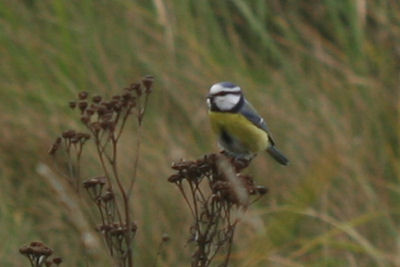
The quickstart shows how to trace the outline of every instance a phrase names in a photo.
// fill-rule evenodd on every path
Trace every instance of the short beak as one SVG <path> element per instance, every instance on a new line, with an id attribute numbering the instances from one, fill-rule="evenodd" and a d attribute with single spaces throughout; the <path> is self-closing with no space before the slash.
<path id="1" fill-rule="evenodd" d="M 212 98 L 212 95 L 211 94 L 207 94 L 206 99 L 208 99 Z"/>

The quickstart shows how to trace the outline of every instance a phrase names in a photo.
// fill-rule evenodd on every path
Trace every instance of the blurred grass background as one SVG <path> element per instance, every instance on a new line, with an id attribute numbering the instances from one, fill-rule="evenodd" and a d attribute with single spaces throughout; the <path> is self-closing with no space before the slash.
<path id="1" fill-rule="evenodd" d="M 135 250 L 136 266 L 152 266 L 161 234 L 166 232 L 172 237 L 158 261 L 158 266 L 189 266 L 190 254 L 185 242 L 190 221 L 189 213 L 175 188 L 166 181 L 171 161 L 181 158 L 193 159 L 218 149 L 208 123 L 204 98 L 211 84 L 224 80 L 235 82 L 244 89 L 247 97 L 267 120 L 278 145 L 292 161 L 287 169 L 278 165 L 266 155 L 260 155 L 247 171 L 261 184 L 270 188 L 270 194 L 249 211 L 237 233 L 232 266 L 400 266 L 400 148 L 399 144 L 400 124 L 400 3 L 395 0 L 333 0 L 303 1 L 256 0 L 202 1 L 166 0 L 110 1 L 100 0 L 62 1 L 6 0 L 0 2 L 0 237 L 3 241 L 0 247 L 0 262 L 2 266 L 25 266 L 25 259 L 18 255 L 18 247 L 32 240 L 42 240 L 66 260 L 65 266 L 110 266 L 105 250 L 91 254 L 84 248 L 77 228 L 71 219 L 75 214 L 66 209 L 46 182 L 35 170 L 39 162 L 50 163 L 46 150 L 60 132 L 71 127 L 79 127 L 78 118 L 67 108 L 67 102 L 81 90 L 110 95 L 146 74 L 156 76 L 156 84 L 146 119 L 139 178 L 135 189 L 134 212 L 139 228 Z M 123 141 L 121 165 L 127 176 L 132 169 L 134 150 L 134 128 Z M 87 165 L 84 176 L 98 175 L 88 153 Z"/>

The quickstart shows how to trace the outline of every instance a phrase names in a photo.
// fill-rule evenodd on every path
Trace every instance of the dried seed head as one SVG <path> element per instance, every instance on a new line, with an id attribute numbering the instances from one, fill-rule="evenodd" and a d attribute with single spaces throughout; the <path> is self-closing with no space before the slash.
<path id="1" fill-rule="evenodd" d="M 133 221 L 130 225 L 129 230 L 126 224 L 121 224 L 115 223 L 108 226 L 110 226 L 109 233 L 113 236 L 122 236 L 129 232 L 129 231 L 135 233 L 137 230 L 137 224 L 134 222 Z"/>
<path id="2" fill-rule="evenodd" d="M 112 110 L 112 109 L 116 102 L 110 101 L 108 102 L 103 102 L 102 105 L 104 105 L 107 109 L 108 110 Z"/>
<path id="3" fill-rule="evenodd" d="M 177 162 L 173 162 L 171 168 L 175 170 L 181 170 L 185 169 L 189 167 L 191 163 L 190 161 L 183 161 L 181 158 L 181 160 Z"/>
<path id="4" fill-rule="evenodd" d="M 48 247 L 41 242 L 34 241 L 36 242 L 31 242 L 29 246 L 27 245 L 25 245 L 21 248 L 19 250 L 21 254 L 31 257 L 34 257 L 39 259 L 43 256 L 46 258 L 52 254 L 53 252 L 53 250 Z"/>
<path id="5" fill-rule="evenodd" d="M 230 190 L 230 183 L 226 181 L 216 181 L 212 186 L 212 188 L 214 192 Z"/>
<path id="6" fill-rule="evenodd" d="M 149 75 L 145 76 L 145 77 L 142 82 L 146 90 L 145 91 L 146 95 L 147 94 L 151 93 L 152 85 L 154 81 L 154 77 Z"/>
<path id="7" fill-rule="evenodd" d="M 40 247 L 34 252 L 38 255 L 48 256 L 52 255 L 53 251 L 53 250 L 45 246 L 44 247 Z"/>
<path id="8" fill-rule="evenodd" d="M 85 125 L 89 123 L 90 121 L 90 117 L 86 115 L 81 117 L 81 122 L 85 124 Z"/>
<path id="9" fill-rule="evenodd" d="M 83 112 L 84 112 L 88 105 L 89 104 L 85 101 L 80 101 L 78 104 L 78 106 L 82 113 Z"/>
<path id="10" fill-rule="evenodd" d="M 185 161 L 181 160 L 172 164 L 171 168 L 177 171 L 175 174 L 171 175 L 168 179 L 169 182 L 174 183 L 180 186 L 181 181 L 185 180 L 189 183 L 193 183 L 198 184 L 204 180 L 208 181 L 209 185 L 212 190 L 212 192 L 215 196 L 216 201 L 223 201 L 239 205 L 244 205 L 243 201 L 239 199 L 237 192 L 237 186 L 243 187 L 245 195 L 252 195 L 264 193 L 265 189 L 260 187 L 259 189 L 255 186 L 253 178 L 251 176 L 240 174 L 237 167 L 233 169 L 235 176 L 239 179 L 238 184 L 233 185 L 226 175 L 218 166 L 219 158 L 227 156 L 223 154 L 209 154 L 211 155 L 206 155 L 202 158 L 194 161 Z M 240 162 L 240 169 L 248 166 L 249 161 L 244 162 Z M 234 159 L 228 158 L 228 164 L 231 163 L 235 167 L 233 164 L 238 162 Z M 207 180 L 202 178 L 207 177 Z"/>
<path id="11" fill-rule="evenodd" d="M 254 181 L 252 177 L 248 175 L 238 174 L 238 176 L 237 176 L 240 180 L 241 184 L 243 185 L 246 190 L 248 194 L 253 195 L 257 193 L 256 187 L 254 183 Z"/>
<path id="12" fill-rule="evenodd" d="M 180 182 L 183 178 L 184 177 L 180 174 L 174 174 L 172 175 L 168 178 L 168 180 L 169 182 L 174 183 Z"/>
<path id="13" fill-rule="evenodd" d="M 87 98 L 88 94 L 86 91 L 83 91 L 78 94 L 78 98 L 81 100 L 83 100 Z"/>
<path id="14" fill-rule="evenodd" d="M 107 224 L 106 225 L 100 224 L 102 225 L 98 225 L 96 228 L 97 231 L 102 233 L 106 233 L 107 232 L 112 228 L 111 226 Z"/>
<path id="15" fill-rule="evenodd" d="M 166 233 L 165 232 L 162 236 L 162 241 L 164 242 L 168 242 L 170 240 L 170 236 Z"/>
<path id="16" fill-rule="evenodd" d="M 223 200 L 224 201 L 235 204 L 240 204 L 240 201 L 237 194 L 233 188 L 231 183 L 227 181 L 217 181 L 212 187 L 213 191 L 216 195 L 221 197 L 219 201 Z"/>
<path id="17" fill-rule="evenodd" d="M 102 115 L 101 118 L 102 121 L 111 121 L 113 117 L 113 113 L 112 111 L 108 111 Z"/>
<path id="18" fill-rule="evenodd" d="M 130 228 L 132 232 L 136 232 L 138 227 L 137 228 L 137 224 L 134 222 L 132 222 Z"/>
<path id="19" fill-rule="evenodd" d="M 91 178 L 83 182 L 83 185 L 84 187 L 87 191 L 91 199 L 97 203 L 101 200 L 101 197 L 104 185 L 106 184 L 107 178 L 103 176 L 101 176 L 97 177 Z"/>
<path id="20" fill-rule="evenodd" d="M 25 245 L 19 249 L 19 251 L 22 255 L 26 255 L 31 253 L 32 250 L 29 246 Z"/>
<path id="21" fill-rule="evenodd" d="M 263 186 L 256 186 L 255 188 L 257 193 L 260 195 L 266 195 L 264 194 L 268 193 L 268 188 L 267 188 Z"/>
<path id="22" fill-rule="evenodd" d="M 76 133 L 74 130 L 66 130 L 68 131 L 64 131 L 62 134 L 62 137 L 65 139 L 69 139 L 74 137 Z"/>
<path id="23" fill-rule="evenodd" d="M 76 107 L 76 101 L 71 101 L 69 102 L 69 106 L 72 110 L 73 109 Z"/>
<path id="24" fill-rule="evenodd" d="M 58 265 L 62 263 L 62 258 L 58 257 L 54 258 L 53 259 L 53 263 Z"/>
<path id="25" fill-rule="evenodd" d="M 100 123 L 98 122 L 94 122 L 90 124 L 90 126 L 96 133 L 100 131 L 101 129 Z"/>
<path id="26" fill-rule="evenodd" d="M 128 89 L 130 91 L 136 91 L 140 88 L 140 84 L 138 83 L 132 83 Z"/>
<path id="27" fill-rule="evenodd" d="M 106 202 L 112 201 L 115 198 L 114 193 L 108 190 L 102 195 L 102 199 L 105 203 Z"/>
<path id="28" fill-rule="evenodd" d="M 92 115 L 95 113 L 95 110 L 91 108 L 90 108 L 86 109 L 86 111 L 87 115 L 91 116 Z"/>
<path id="29" fill-rule="evenodd" d="M 122 110 L 122 106 L 120 102 L 119 102 L 114 106 L 113 110 L 118 113 L 119 112 Z"/>
<path id="30" fill-rule="evenodd" d="M 126 228 L 120 227 L 112 227 L 114 228 L 109 231 L 109 232 L 111 236 L 123 236 L 126 232 Z"/>
<path id="31" fill-rule="evenodd" d="M 44 246 L 44 244 L 42 242 L 38 241 L 34 241 L 30 243 L 31 248 L 32 247 L 37 246 Z"/>
<path id="32" fill-rule="evenodd" d="M 72 139 L 71 137 L 71 142 L 74 143 L 82 142 L 83 143 L 89 139 L 90 137 L 90 135 L 86 133 L 76 133 L 74 137 Z"/>
<path id="33" fill-rule="evenodd" d="M 98 95 L 97 95 L 93 97 L 92 100 L 94 103 L 100 103 L 102 99 L 102 97 Z"/>
<path id="34" fill-rule="evenodd" d="M 122 99 L 123 97 L 124 102 L 126 102 L 131 99 L 132 99 L 132 94 L 130 92 L 126 92 L 122 94 Z"/>
<path id="35" fill-rule="evenodd" d="M 97 177 L 91 178 L 83 182 L 83 184 L 86 189 L 96 186 L 100 185 L 101 186 L 105 185 L 107 181 L 107 178 L 104 176 L 99 176 Z"/>
<path id="36" fill-rule="evenodd" d="M 97 112 L 99 116 L 102 116 L 107 112 L 107 108 L 103 105 L 99 107 L 97 111 Z"/>

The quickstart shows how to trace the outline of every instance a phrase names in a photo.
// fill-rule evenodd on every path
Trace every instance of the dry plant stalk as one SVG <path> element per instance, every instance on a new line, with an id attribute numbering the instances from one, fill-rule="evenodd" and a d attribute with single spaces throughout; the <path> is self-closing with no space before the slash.
<path id="1" fill-rule="evenodd" d="M 256 186 L 252 177 L 247 175 L 241 174 L 240 171 L 247 167 L 250 162 L 237 160 L 229 158 L 222 153 L 206 155 L 201 159 L 194 161 L 180 161 L 172 164 L 172 169 L 178 171 L 168 178 L 169 182 L 174 183 L 178 188 L 191 212 L 194 221 L 190 229 L 191 236 L 189 240 L 195 244 L 195 250 L 192 256 L 192 267 L 202 267 L 209 266 L 219 253 L 223 259 L 221 266 L 228 266 L 231 255 L 234 234 L 236 226 L 240 220 L 238 213 L 245 211 L 249 206 L 267 193 L 267 189 L 262 186 Z"/>
<path id="2" fill-rule="evenodd" d="M 50 260 L 49 257 L 53 254 L 53 250 L 41 242 L 35 241 L 28 244 L 30 245 L 25 245 L 19 249 L 19 252 L 23 255 L 27 257 L 32 267 L 39 267 L 44 266 L 48 267 L 53 266 L 59 266 L 62 262 L 62 258 L 58 257 L 55 257 Z"/>
<path id="3" fill-rule="evenodd" d="M 133 266 L 132 251 L 132 243 L 138 228 L 132 219 L 129 199 L 136 179 L 139 157 L 141 128 L 148 102 L 148 98 L 152 91 L 153 77 L 147 75 L 141 82 L 132 84 L 121 93 L 113 96 L 108 100 L 101 96 L 93 96 L 90 100 L 87 92 L 80 92 L 77 100 L 69 103 L 70 107 L 79 111 L 81 121 L 89 133 L 83 133 L 72 130 L 65 131 L 55 142 L 49 151 L 50 155 L 55 156 L 57 151 L 62 147 L 66 152 L 69 165 L 69 173 L 66 178 L 78 193 L 81 182 L 81 157 L 88 140 L 93 140 L 101 167 L 101 175 L 84 181 L 83 185 L 90 198 L 94 203 L 99 214 L 100 222 L 96 229 L 102 234 L 110 254 L 118 266 Z M 128 183 L 124 183 L 118 168 L 118 144 L 126 125 L 133 115 L 136 119 L 137 127 L 136 154 L 133 159 L 134 171 Z"/>

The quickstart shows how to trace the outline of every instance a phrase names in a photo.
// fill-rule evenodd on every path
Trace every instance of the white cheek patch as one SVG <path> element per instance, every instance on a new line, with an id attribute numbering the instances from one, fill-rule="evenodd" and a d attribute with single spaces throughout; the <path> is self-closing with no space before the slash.
<path id="1" fill-rule="evenodd" d="M 214 102 L 218 109 L 224 111 L 231 110 L 235 105 L 239 103 L 241 96 L 239 95 L 228 94 L 228 95 L 214 97 Z"/>
<path id="2" fill-rule="evenodd" d="M 214 84 L 210 89 L 210 94 L 212 95 L 217 94 L 223 91 L 228 92 L 239 92 L 242 90 L 238 86 L 230 88 L 231 87 L 224 87 L 222 84 L 218 83 L 216 84 Z"/>

